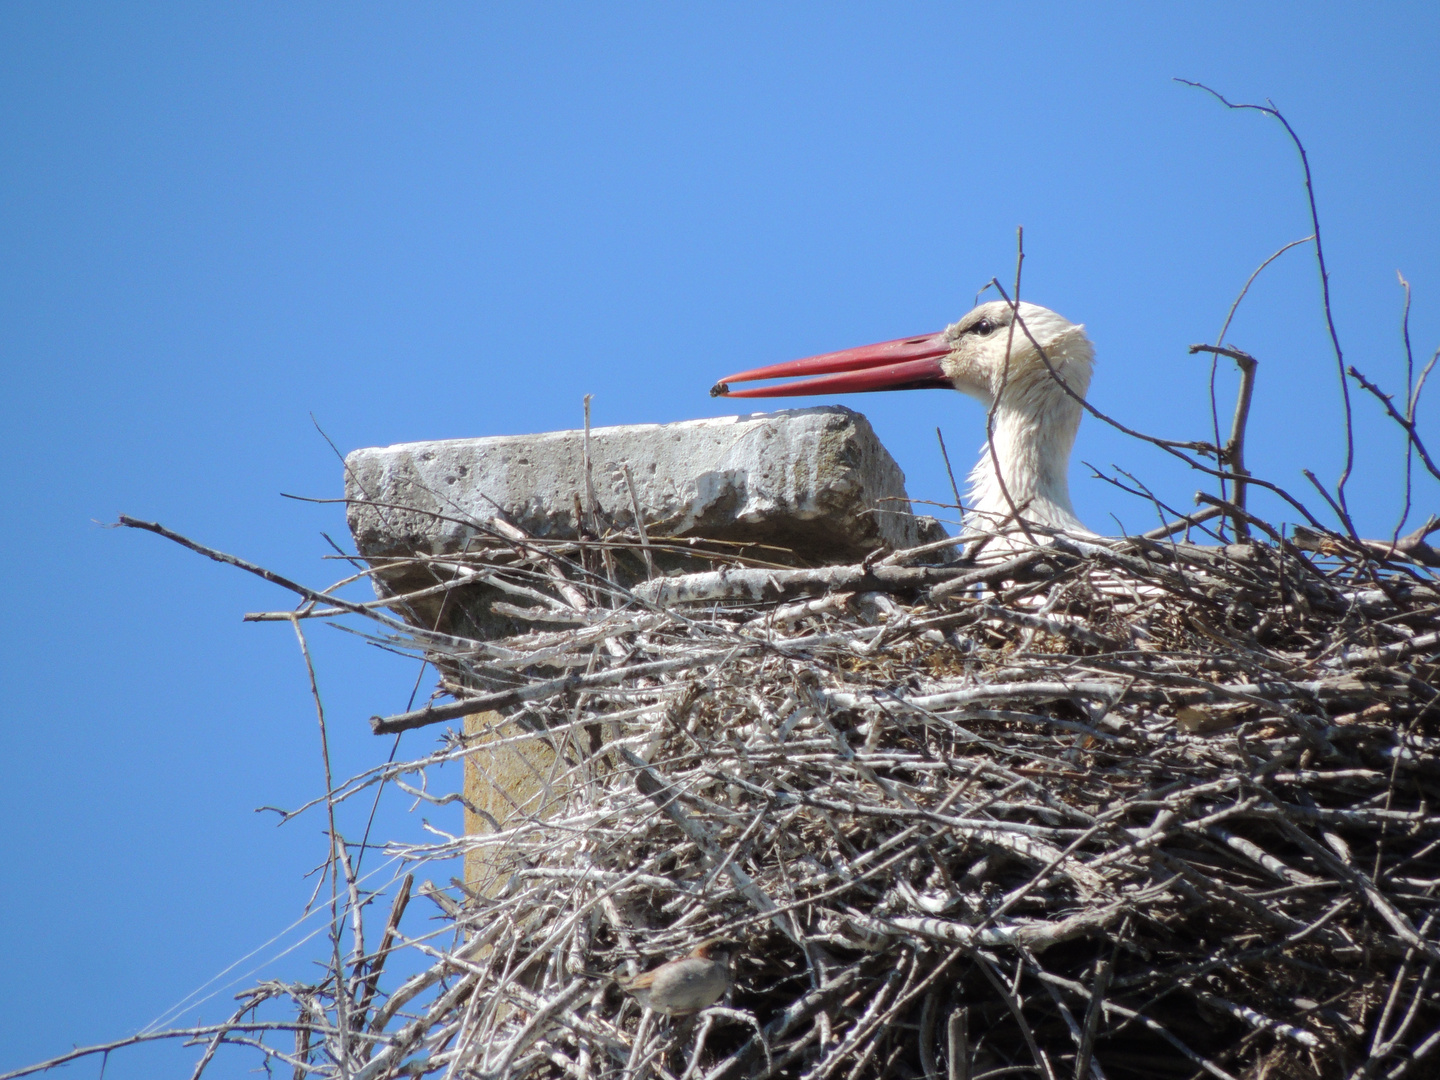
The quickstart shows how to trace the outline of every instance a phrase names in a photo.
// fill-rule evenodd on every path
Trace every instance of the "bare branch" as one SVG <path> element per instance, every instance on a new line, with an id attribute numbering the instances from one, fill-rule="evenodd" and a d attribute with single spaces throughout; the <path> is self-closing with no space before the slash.
<path id="1" fill-rule="evenodd" d="M 1440 479 L 1440 471 L 1421 440 L 1413 417 L 1400 413 L 1394 406 L 1392 398 L 1384 393 L 1379 387 L 1364 377 L 1355 367 L 1351 366 L 1348 370 L 1348 374 L 1383 405 L 1389 415 L 1406 433 L 1409 442 L 1419 454 L 1427 469 L 1436 479 Z M 1426 370 L 1426 375 L 1434 363 L 1433 358 Z M 1435 356 L 1440 357 L 1440 350 Z"/>
<path id="2" fill-rule="evenodd" d="M 1348 386 L 1345 380 L 1346 366 L 1334 322 L 1329 289 L 1329 274 L 1325 261 L 1316 201 L 1308 156 L 1303 144 L 1289 122 L 1271 101 L 1265 105 L 1233 103 L 1205 84 L 1184 79 L 1176 79 L 1179 83 L 1203 90 L 1230 109 L 1256 111 L 1274 118 L 1282 125 L 1299 155 L 1303 170 L 1307 201 L 1312 223 L 1312 233 L 1321 285 L 1323 309 L 1337 367 L 1337 375 L 1341 391 L 1345 416 L 1346 455 L 1344 468 L 1337 482 L 1336 495 L 1342 518 L 1349 518 L 1345 489 L 1354 464 L 1354 437 L 1352 409 Z"/>

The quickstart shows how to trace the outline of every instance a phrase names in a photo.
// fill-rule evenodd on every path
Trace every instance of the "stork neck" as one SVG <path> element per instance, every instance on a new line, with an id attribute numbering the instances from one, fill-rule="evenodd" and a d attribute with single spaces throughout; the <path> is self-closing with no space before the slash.
<path id="1" fill-rule="evenodd" d="M 989 532 L 1013 516 L 1012 503 L 1026 521 L 1052 527 L 1086 531 L 1074 513 L 1068 489 L 1068 464 L 1080 418 L 1080 406 L 1067 397 L 1018 395 L 1007 395 L 995 412 L 992 439 L 981 448 L 980 459 L 970 475 L 971 512 L 967 515 L 967 527 Z"/>

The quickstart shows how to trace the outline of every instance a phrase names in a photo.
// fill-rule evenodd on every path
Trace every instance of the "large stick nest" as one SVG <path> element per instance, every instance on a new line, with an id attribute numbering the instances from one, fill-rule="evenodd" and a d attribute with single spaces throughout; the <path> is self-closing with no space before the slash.
<path id="1" fill-rule="evenodd" d="M 544 744 L 551 761 L 533 799 L 467 837 L 406 855 L 423 859 L 460 851 L 501 875 L 451 909 L 461 933 L 452 952 L 382 1007 L 370 1040 L 328 1044 L 367 1079 L 442 1069 L 454 1076 L 861 1077 L 1301 1077 L 1422 1075 L 1437 1041 L 1435 895 L 1440 876 L 1437 674 L 1440 592 L 1426 575 L 1340 537 L 1311 539 L 1309 554 L 1286 541 L 1212 547 L 1164 539 L 1058 540 L 992 567 L 918 565 L 926 552 L 819 571 L 731 567 L 619 589 L 616 566 L 650 554 L 634 543 L 543 546 L 508 532 L 487 549 L 451 559 L 447 572 L 530 598 L 505 610 L 538 625 L 503 641 L 411 640 L 438 664 L 461 702 L 375 722 L 390 731 L 485 707 L 504 710 L 449 744 L 480 763 L 527 743 Z M 737 943 L 731 999 L 696 1019 L 653 1018 L 596 972 L 643 970 L 717 936 Z M 446 987 L 406 1024 L 398 1016 L 420 984 Z"/>
<path id="2" fill-rule="evenodd" d="M 1270 529 L 1270 542 L 1200 545 L 1157 535 L 1113 540 L 1056 537 L 997 559 L 941 564 L 924 548 L 847 567 L 788 569 L 637 535 L 541 544 L 498 519 L 481 528 L 487 542 L 465 555 L 416 557 L 436 583 L 419 594 L 356 604 L 297 584 L 148 524 L 123 518 L 300 592 L 302 607 L 256 618 L 363 617 L 376 644 L 426 656 L 452 701 L 372 722 L 382 732 L 468 717 L 429 758 L 379 767 L 327 793 L 333 831 L 337 805 L 381 783 L 444 804 L 426 770 L 464 758 L 477 781 L 504 774 L 509 801 L 470 802 L 471 833 L 388 847 L 403 869 L 465 856 L 468 879 L 418 889 L 442 909 L 442 929 L 407 907 L 413 873 L 399 887 L 377 948 L 365 927 L 369 882 L 352 871 L 352 844 L 335 835 L 332 958 L 318 983 L 261 983 L 226 1024 L 176 1031 L 207 1043 L 197 1077 L 223 1043 L 254 1046 L 296 1075 L 372 1080 L 403 1076 L 668 1080 L 926 1078 L 1388 1077 L 1432 1075 L 1440 1042 L 1436 897 L 1440 881 L 1440 671 L 1440 586 L 1391 546 L 1306 531 L 1302 548 Z M 645 1012 L 608 974 L 641 972 L 717 937 L 733 942 L 735 986 L 727 999 L 692 1017 Z M 474 603 L 477 595 L 520 630 L 501 640 L 470 639 L 398 620 L 439 594 Z M 695 572 L 663 575 L 654 568 L 683 553 Z M 1423 530 L 1407 546 L 1429 561 Z"/>

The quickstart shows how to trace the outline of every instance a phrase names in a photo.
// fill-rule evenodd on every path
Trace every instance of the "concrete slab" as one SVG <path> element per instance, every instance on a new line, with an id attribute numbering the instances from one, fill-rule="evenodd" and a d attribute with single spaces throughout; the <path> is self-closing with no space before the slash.
<path id="1" fill-rule="evenodd" d="M 863 415 L 837 405 L 674 423 L 595 428 L 590 434 L 591 472 L 601 528 L 633 529 L 635 512 L 626 474 L 627 465 L 650 539 L 691 537 L 773 546 L 762 554 L 769 561 L 801 565 L 854 562 L 880 547 L 900 549 L 944 538 L 945 532 L 934 519 L 912 515 L 901 471 Z M 576 512 L 587 500 L 582 430 L 416 443 L 353 451 L 345 460 L 349 526 L 360 554 L 371 559 L 426 553 L 439 555 L 461 552 L 487 540 L 484 525 L 497 515 L 538 538 L 573 539 L 581 534 Z M 661 570 L 681 570 L 658 559 Z M 381 584 L 404 588 L 399 580 Z"/>

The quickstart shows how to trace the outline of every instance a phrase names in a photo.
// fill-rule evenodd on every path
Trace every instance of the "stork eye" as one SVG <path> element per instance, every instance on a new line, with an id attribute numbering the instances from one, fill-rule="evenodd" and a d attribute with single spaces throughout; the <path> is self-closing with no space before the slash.
<path id="1" fill-rule="evenodd" d="M 990 319 L 982 319 L 972 326 L 972 332 L 981 335 L 987 335 L 993 332 L 995 328 L 995 324 Z"/>

